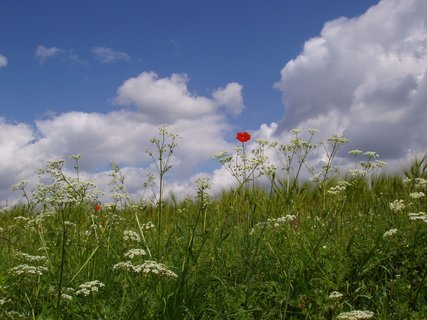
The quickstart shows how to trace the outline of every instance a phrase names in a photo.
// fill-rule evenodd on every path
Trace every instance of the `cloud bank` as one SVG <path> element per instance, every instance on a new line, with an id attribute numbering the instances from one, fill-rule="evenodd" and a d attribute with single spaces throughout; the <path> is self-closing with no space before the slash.
<path id="1" fill-rule="evenodd" d="M 144 151 L 150 146 L 149 139 L 158 136 L 158 126 L 164 123 L 168 124 L 170 131 L 179 134 L 178 143 L 179 147 L 174 151 L 171 189 L 176 191 L 189 186 L 197 168 L 211 159 L 211 155 L 219 150 L 231 147 L 225 140 L 225 134 L 231 129 L 227 113 L 236 114 L 243 108 L 242 85 L 233 82 L 214 91 L 218 98 L 209 98 L 190 93 L 187 76 L 174 74 L 168 77 L 160 78 L 153 72 L 145 72 L 138 76 L 127 80 L 118 88 L 115 103 L 131 105 L 131 108 L 105 113 L 92 113 L 73 111 L 36 121 L 34 125 L 8 123 L 5 119 L 0 118 L 0 148 L 5 151 L 0 163 L 0 194 L 2 199 L 15 200 L 18 195 L 10 192 L 10 186 L 22 179 L 36 180 L 37 169 L 43 166 L 47 160 L 66 159 L 68 173 L 73 174 L 73 161 L 67 158 L 74 154 L 81 154 L 80 164 L 81 176 L 91 179 L 103 190 L 108 192 L 112 162 L 118 163 L 125 173 L 127 188 L 131 194 L 140 195 L 143 191 L 143 184 L 146 179 L 146 173 L 155 170 L 152 161 Z"/>
<path id="2" fill-rule="evenodd" d="M 278 129 L 278 133 L 297 127 L 315 127 L 328 134 L 341 133 L 350 138 L 353 145 L 363 149 L 377 151 L 383 159 L 392 161 L 402 159 L 413 153 L 426 151 L 427 136 L 423 133 L 427 116 L 427 2 L 423 0 L 382 0 L 362 15 L 353 19 L 341 18 L 326 23 L 319 36 L 305 42 L 302 52 L 294 59 L 288 62 L 281 72 L 281 80 L 274 85 L 283 92 L 282 99 L 285 109 L 284 118 Z"/>

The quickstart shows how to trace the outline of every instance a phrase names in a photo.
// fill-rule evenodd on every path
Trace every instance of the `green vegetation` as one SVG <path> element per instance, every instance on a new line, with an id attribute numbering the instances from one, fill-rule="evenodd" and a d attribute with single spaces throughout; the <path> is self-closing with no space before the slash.
<path id="1" fill-rule="evenodd" d="M 113 165 L 112 186 L 115 202 L 109 205 L 96 205 L 97 195 L 90 183 L 78 179 L 78 156 L 71 156 L 76 162 L 77 178 L 71 178 L 62 173 L 63 161 L 50 162 L 40 173 L 49 177 L 51 184 L 40 185 L 30 194 L 25 192 L 26 182 L 16 185 L 15 189 L 24 191 L 28 204 L 2 210 L 0 216 L 0 319 L 382 319 L 427 319 L 427 215 L 425 158 L 415 161 L 414 166 L 404 171 L 406 178 L 395 175 L 370 175 L 380 163 L 374 162 L 375 153 L 367 153 L 364 161 L 345 177 L 332 166 L 333 158 L 340 146 L 348 141 L 334 136 L 324 144 L 312 144 L 299 138 L 295 131 L 296 138 L 286 147 L 273 143 L 271 147 L 282 153 L 285 176 L 278 178 L 277 169 L 263 157 L 267 142 L 259 140 L 259 147 L 247 155 L 244 146 L 237 151 L 241 161 L 224 153 L 215 155 L 238 180 L 238 187 L 213 198 L 209 193 L 211 187 L 208 178 L 197 179 L 193 198 L 178 202 L 161 197 L 154 201 L 132 201 L 126 193 L 125 181 L 117 165 Z M 328 161 L 319 171 L 306 166 L 307 152 L 323 145 Z M 175 137 L 165 134 L 159 144 L 168 166 L 159 165 L 163 188 L 164 174 L 170 169 L 167 138 L 171 138 L 175 148 Z M 295 178 L 304 166 L 313 175 L 312 182 L 303 183 Z M 254 183 L 262 174 L 272 186 L 261 189 Z M 355 157 L 362 152 L 352 150 Z"/>

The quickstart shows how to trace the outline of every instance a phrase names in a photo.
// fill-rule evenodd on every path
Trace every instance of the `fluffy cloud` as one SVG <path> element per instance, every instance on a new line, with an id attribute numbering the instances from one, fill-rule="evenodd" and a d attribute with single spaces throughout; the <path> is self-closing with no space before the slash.
<path id="1" fill-rule="evenodd" d="M 103 63 L 113 63 L 122 60 L 128 60 L 131 58 L 130 57 L 127 53 L 119 51 L 113 50 L 112 48 L 104 47 L 95 47 L 91 50 L 95 57 Z"/>
<path id="2" fill-rule="evenodd" d="M 149 142 L 150 137 L 158 137 L 158 123 L 168 123 L 170 131 L 179 134 L 178 147 L 174 152 L 172 163 L 174 167 L 170 175 L 169 191 L 177 192 L 183 189 L 192 192 L 188 187 L 192 182 L 193 176 L 203 164 L 209 162 L 212 154 L 220 150 L 232 148 L 225 140 L 226 133 L 231 129 L 226 116 L 221 110 L 220 104 L 235 110 L 243 100 L 234 100 L 233 95 L 241 95 L 242 86 L 233 83 L 215 91 L 221 102 L 217 102 L 212 99 L 189 94 L 186 85 L 187 78 L 182 75 L 172 75 L 168 78 L 160 79 L 153 73 L 145 73 L 127 81 L 119 89 L 118 100 L 127 98 L 126 102 L 135 104 L 140 108 L 133 110 L 122 110 L 106 113 L 91 113 L 72 111 L 35 122 L 33 127 L 22 123 L 15 124 L 7 123 L 4 119 L 0 119 L 0 147 L 4 152 L 0 164 L 0 174 L 2 178 L 0 185 L 1 199 L 15 200 L 17 195 L 10 192 L 10 186 L 22 179 L 37 180 L 37 169 L 43 166 L 47 160 L 66 159 L 66 171 L 73 174 L 73 163 L 68 157 L 74 154 L 81 154 L 80 165 L 81 177 L 91 178 L 102 190 L 109 192 L 111 162 L 117 163 L 123 168 L 129 193 L 140 195 L 143 191 L 143 184 L 149 171 L 155 172 L 155 168 L 150 157 L 144 152 L 146 148 L 154 148 Z M 150 109 L 152 103 L 162 110 L 154 110 L 159 116 L 153 121 Z M 170 112 L 173 116 L 167 113 L 169 104 L 179 109 Z M 136 87 L 127 87 L 130 82 L 135 81 Z M 162 116 L 162 112 L 166 113 L 167 117 Z"/>
<path id="3" fill-rule="evenodd" d="M 6 57 L 5 56 L 0 54 L 0 68 L 3 67 L 7 66 L 8 61 Z"/>
<path id="4" fill-rule="evenodd" d="M 238 115 L 242 112 L 243 106 L 243 99 L 242 94 L 243 86 L 235 82 L 233 82 L 228 84 L 225 88 L 220 88 L 214 91 L 212 95 L 217 105 L 224 106 L 230 113 L 234 115 Z"/>
<path id="5" fill-rule="evenodd" d="M 55 47 L 52 47 L 48 48 L 43 45 L 39 45 L 36 49 L 35 54 L 35 59 L 41 64 L 42 64 L 48 59 L 57 56 L 61 53 L 63 52 L 63 50 L 59 48 Z"/>
<path id="6" fill-rule="evenodd" d="M 427 116 L 427 25 L 427 2 L 423 0 L 382 0 L 362 15 L 353 19 L 341 18 L 326 23 L 319 36 L 307 41 L 300 55 L 287 63 L 281 72 L 281 80 L 274 85 L 284 93 L 282 97 L 285 108 L 284 119 L 278 128 L 278 132 L 296 127 L 316 127 L 330 135 L 332 129 L 350 138 L 353 146 L 366 150 L 375 150 L 384 158 L 390 160 L 404 159 L 409 153 L 424 151 L 427 144 L 427 136 L 423 133 Z"/>
<path id="7" fill-rule="evenodd" d="M 228 112 L 232 114 L 239 114 L 243 108 L 242 87 L 239 83 L 230 83 L 226 87 L 215 90 L 212 98 L 194 95 L 188 90 L 187 83 L 189 80 L 186 74 L 173 74 L 169 77 L 161 78 L 154 72 L 144 72 L 139 75 L 126 81 L 119 87 L 115 101 L 117 104 L 132 104 L 137 106 L 142 114 L 146 116 L 148 120 L 157 123 L 169 123 L 181 119 L 195 119 L 202 116 L 211 115 L 218 111 L 218 107 L 222 107 Z"/>

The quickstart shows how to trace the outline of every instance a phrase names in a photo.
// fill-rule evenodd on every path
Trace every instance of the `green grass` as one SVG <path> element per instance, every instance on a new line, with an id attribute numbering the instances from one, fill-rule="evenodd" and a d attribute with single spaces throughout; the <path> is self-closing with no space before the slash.
<path id="1" fill-rule="evenodd" d="M 427 212 L 426 198 L 413 199 L 408 194 L 417 191 L 415 185 L 403 184 L 401 177 L 381 175 L 369 181 L 353 180 L 339 195 L 332 195 L 313 186 L 299 186 L 293 190 L 292 199 L 258 189 L 244 189 L 229 191 L 210 201 L 188 200 L 178 203 L 165 201 L 161 216 L 156 205 L 141 204 L 120 210 L 112 208 L 96 212 L 92 203 L 83 201 L 79 204 L 63 204 L 41 219 L 43 211 L 27 206 L 17 207 L 0 213 L 0 319 L 73 319 L 336 319 L 341 312 L 356 310 L 369 310 L 375 313 L 374 319 L 427 319 L 427 223 L 421 220 L 410 221 L 407 212 Z M 158 262 L 178 276 L 174 277 L 159 273 L 112 270 L 118 262 L 131 260 L 123 256 L 131 248 L 145 249 L 147 255 L 132 259 L 133 266 L 140 265 L 149 259 Z M 80 285 L 95 279 L 105 285 L 85 296 L 76 294 Z M 12 269 L 23 264 L 47 268 L 39 276 L 28 271 L 16 276 Z M 407 207 L 400 212 L 391 210 L 389 204 L 397 199 L 404 199 Z M 140 236 L 140 242 L 124 241 L 124 230 L 132 230 Z M 32 261 L 17 252 L 46 257 L 44 261 Z M 334 291 L 341 293 L 342 298 L 332 299 L 328 296 Z M 142 225 L 150 221 L 156 225 L 147 231 Z M 386 237 L 382 236 L 390 229 L 397 229 L 396 233 Z M 288 216 L 288 220 L 271 220 Z M 333 187 L 337 181 L 329 181 Z"/>

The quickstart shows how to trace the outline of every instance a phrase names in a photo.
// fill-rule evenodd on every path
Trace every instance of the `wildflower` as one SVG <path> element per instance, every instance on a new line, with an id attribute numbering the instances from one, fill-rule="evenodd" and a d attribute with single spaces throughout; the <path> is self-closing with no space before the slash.
<path id="1" fill-rule="evenodd" d="M 102 210 L 102 206 L 100 204 L 96 204 L 95 207 L 95 211 L 97 212 Z"/>
<path id="2" fill-rule="evenodd" d="M 301 131 L 301 129 L 299 128 L 295 128 L 291 130 L 290 131 L 290 132 L 296 135 L 298 135 Z"/>
<path id="3" fill-rule="evenodd" d="M 147 231 L 152 229 L 155 228 L 155 225 L 150 221 L 146 223 L 141 225 L 141 228 Z"/>
<path id="4" fill-rule="evenodd" d="M 352 150 L 347 153 L 351 154 L 355 156 L 358 155 L 359 155 L 363 153 L 361 150 L 355 149 L 357 150 Z"/>
<path id="5" fill-rule="evenodd" d="M 345 144 L 349 142 L 350 140 L 342 136 L 333 135 L 333 136 L 326 140 L 330 144 Z"/>
<path id="6" fill-rule="evenodd" d="M 146 251 L 142 249 L 130 249 L 129 251 L 124 254 L 124 256 L 130 259 L 134 259 L 132 258 L 140 256 L 144 256 L 146 255 Z"/>
<path id="7" fill-rule="evenodd" d="M 11 272 L 16 275 L 34 275 L 41 276 L 46 272 L 49 270 L 45 267 L 43 266 L 31 266 L 27 264 L 22 264 L 10 269 Z"/>
<path id="8" fill-rule="evenodd" d="M 396 234 L 398 230 L 394 228 L 395 229 L 391 229 L 385 232 L 383 235 L 384 238 L 389 237 L 395 234 L 395 232 Z"/>
<path id="9" fill-rule="evenodd" d="M 390 210 L 394 212 L 399 212 L 403 211 L 406 207 L 404 200 L 400 199 L 398 199 L 389 204 L 389 206 Z"/>
<path id="10" fill-rule="evenodd" d="M 338 315 L 337 319 L 357 320 L 360 319 L 372 319 L 374 316 L 374 312 L 366 310 L 352 310 L 354 311 L 347 312 L 343 312 Z"/>
<path id="11" fill-rule="evenodd" d="M 238 132 L 236 136 L 236 139 L 243 143 L 249 141 L 251 139 L 251 135 L 247 132 Z"/>
<path id="12" fill-rule="evenodd" d="M 343 181 L 338 181 L 337 185 L 328 189 L 327 193 L 333 195 L 339 195 L 345 193 L 347 186 L 350 186 L 351 184 L 351 183 L 341 180 Z"/>
<path id="13" fill-rule="evenodd" d="M 427 186 L 427 180 L 422 178 L 415 178 L 416 186 L 418 188 L 426 188 Z"/>
<path id="14" fill-rule="evenodd" d="M 350 173 L 351 177 L 355 178 L 359 177 L 363 177 L 365 176 L 367 172 L 365 170 L 361 169 L 349 169 L 348 172 Z"/>
<path id="15" fill-rule="evenodd" d="M 329 299 L 338 299 L 344 296 L 343 295 L 343 294 L 339 292 L 335 291 L 332 291 L 329 295 Z"/>
<path id="16" fill-rule="evenodd" d="M 270 218 L 265 222 L 260 222 L 255 225 L 255 227 L 260 228 L 264 227 L 271 228 L 276 228 L 281 226 L 287 223 L 293 222 L 293 221 L 298 218 L 294 215 L 289 215 L 288 213 L 288 215 L 277 218 Z M 255 230 L 252 231 L 252 232 L 253 233 Z"/>
<path id="17" fill-rule="evenodd" d="M 88 296 L 89 294 L 94 293 L 99 291 L 99 289 L 105 286 L 103 283 L 98 280 L 93 280 L 95 281 L 90 281 L 82 284 L 79 286 L 79 290 L 76 291 L 76 295 Z"/>
<path id="18" fill-rule="evenodd" d="M 69 158 L 77 161 L 78 160 L 82 157 L 81 156 L 80 154 L 73 154 L 75 155 L 70 155 Z"/>
<path id="19" fill-rule="evenodd" d="M 22 180 L 11 187 L 13 191 L 22 190 L 24 190 L 27 185 L 28 185 L 30 181 L 28 180 Z"/>
<path id="20" fill-rule="evenodd" d="M 134 271 L 137 273 L 143 273 L 146 275 L 153 274 L 167 276 L 165 277 L 178 278 L 177 274 L 170 270 L 163 264 L 159 263 L 155 261 L 148 260 L 143 263 L 143 264 L 135 266 L 134 267 Z"/>
<path id="21" fill-rule="evenodd" d="M 172 278 L 178 278 L 177 274 L 170 270 L 163 264 L 159 263 L 155 261 L 149 260 L 140 265 L 133 265 L 131 261 L 121 262 L 118 263 L 113 266 L 113 270 L 131 271 L 137 273 L 142 273 L 147 276 L 150 274 L 156 274 L 154 275 L 164 276 Z"/>
<path id="22" fill-rule="evenodd" d="M 140 238 L 139 234 L 134 231 L 130 230 L 125 230 L 123 233 L 123 240 L 127 242 L 135 242 L 139 243 L 141 241 Z"/>
<path id="23" fill-rule="evenodd" d="M 134 267 L 134 265 L 129 261 L 125 261 L 127 262 L 118 262 L 117 264 L 113 265 L 113 270 L 131 271 L 133 271 Z"/>
<path id="24" fill-rule="evenodd" d="M 46 261 L 46 257 L 44 256 L 36 256 L 30 255 L 26 253 L 18 251 L 16 254 L 16 255 L 21 257 L 25 259 L 26 261 L 33 262 L 44 262 Z"/>
<path id="25" fill-rule="evenodd" d="M 315 135 L 319 134 L 320 131 L 317 129 L 309 128 L 308 131 L 310 134 L 314 136 Z"/>
<path id="26" fill-rule="evenodd" d="M 417 213 L 408 213 L 408 215 L 409 219 L 413 221 L 418 220 L 420 220 L 426 223 L 427 223 L 427 214 L 423 212 L 419 212 Z"/>
<path id="27" fill-rule="evenodd" d="M 368 151 L 363 154 L 369 158 L 375 158 L 380 156 L 375 152 L 373 151 Z"/>
<path id="28" fill-rule="evenodd" d="M 260 145 L 261 146 L 267 146 L 268 144 L 268 140 L 264 139 L 256 139 L 256 143 Z"/>
<path id="29" fill-rule="evenodd" d="M 414 193 L 410 193 L 409 196 L 413 199 L 419 199 L 426 196 L 425 195 L 423 192 L 412 192 Z"/>

